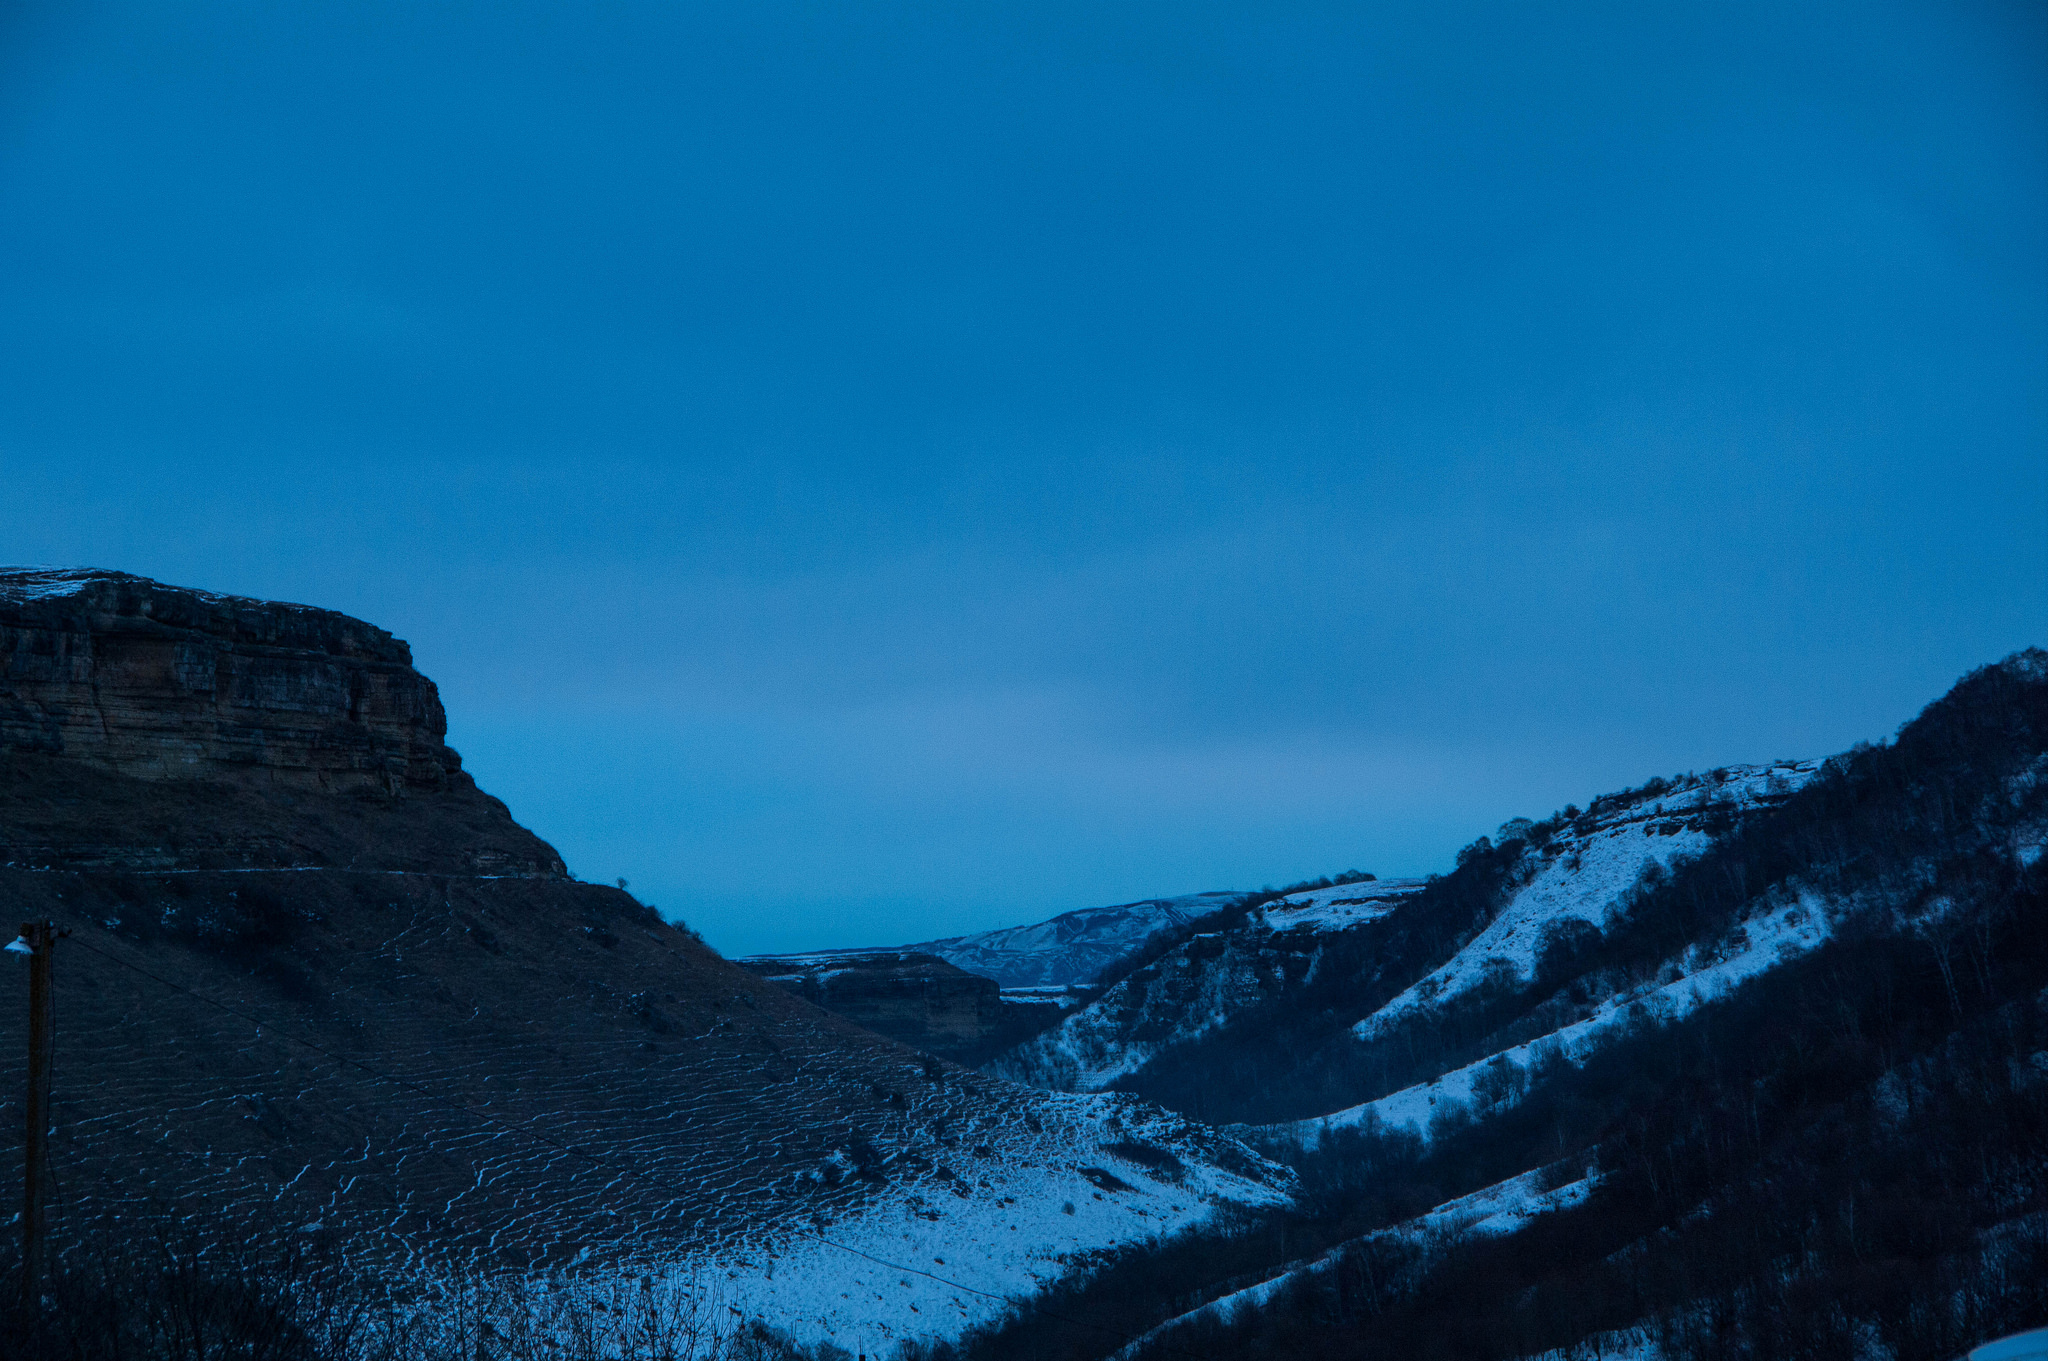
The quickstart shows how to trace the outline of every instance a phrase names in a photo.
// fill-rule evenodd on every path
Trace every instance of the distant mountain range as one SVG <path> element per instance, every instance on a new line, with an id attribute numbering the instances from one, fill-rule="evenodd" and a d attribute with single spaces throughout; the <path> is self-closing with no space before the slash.
<path id="1" fill-rule="evenodd" d="M 898 947 L 869 947 L 749 956 L 736 961 L 740 966 L 860 1025 L 949 1059 L 976 1064 L 1055 1023 L 1061 1015 L 1086 1000 L 1086 987 L 1103 969 L 1139 950 L 1158 934 L 1187 926 L 1239 897 L 1226 891 L 1070 911 L 1044 922 Z"/>
<path id="2" fill-rule="evenodd" d="M 917 943 L 903 948 L 935 955 L 964 970 L 995 979 L 1005 989 L 1060 987 L 1084 984 L 1160 930 L 1184 925 L 1217 909 L 1239 895 L 1233 891 L 1221 890 L 1068 911 L 1042 922 Z"/>

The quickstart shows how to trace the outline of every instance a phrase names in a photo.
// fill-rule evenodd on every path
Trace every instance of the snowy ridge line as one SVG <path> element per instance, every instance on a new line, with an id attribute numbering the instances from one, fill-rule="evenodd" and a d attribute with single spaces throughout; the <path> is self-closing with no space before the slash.
<path id="1" fill-rule="evenodd" d="M 1360 1040 L 1371 1040 L 1412 1014 L 1440 1006 L 1480 986 L 1490 971 L 1511 970 L 1518 984 L 1533 978 L 1547 927 L 1575 920 L 1604 931 L 1651 864 L 1667 869 L 1677 860 L 1702 853 L 1715 839 L 1703 823 L 1718 816 L 1747 813 L 1779 802 L 1820 774 L 1821 761 L 1805 760 L 1720 768 L 1715 774 L 1656 794 L 1637 794 L 1630 802 L 1579 818 L 1540 850 L 1541 864 L 1533 876 L 1516 889 L 1495 918 L 1472 941 L 1352 1028 Z"/>
<path id="2" fill-rule="evenodd" d="M 1286 985 L 1312 977 L 1320 958 L 1320 941 L 1387 916 L 1426 885 L 1423 879 L 1362 880 L 1294 892 L 1251 911 L 1239 927 L 1189 937 L 1060 1020 L 1059 1024 L 987 1062 L 983 1071 L 1052 1090 L 1099 1091 L 1146 1066 L 1161 1050 L 1228 1025 L 1266 995 L 1261 978 Z M 1171 1036 L 1142 1040 L 1134 1037 L 1159 1019 L 1170 1019 Z M 1129 1009 L 1134 1006 L 1145 1020 L 1133 1030 Z M 1285 941 L 1278 953 L 1268 948 Z"/>
<path id="3" fill-rule="evenodd" d="M 1403 899 L 1421 890 L 1428 881 L 1420 877 L 1367 880 L 1294 893 L 1259 908 L 1261 922 L 1274 932 L 1308 931 L 1313 932 L 1337 931 L 1379 919 L 1391 913 Z"/>
<path id="4" fill-rule="evenodd" d="M 1475 1090 L 1481 1077 L 1505 1077 L 1514 1085 L 1495 1094 L 1488 1109 L 1503 1109 L 1515 1102 L 1546 1063 L 1558 1060 L 1582 1065 L 1605 1038 L 1635 1023 L 1669 1024 L 1726 995 L 1752 979 L 1821 945 L 1833 931 L 1826 907 L 1816 898 L 1804 895 L 1797 902 L 1750 918 L 1737 925 L 1738 948 L 1722 958 L 1704 961 L 1696 945 L 1665 967 L 1679 970 L 1682 976 L 1661 986 L 1628 990 L 1605 999 L 1593 1016 L 1471 1063 L 1440 1077 L 1337 1112 L 1255 1129 L 1260 1136 L 1293 1139 L 1313 1149 L 1326 1131 L 1357 1126 L 1374 1121 L 1411 1130 L 1427 1141 L 1433 1118 L 1459 1108 L 1476 1112 Z"/>
<path id="5" fill-rule="evenodd" d="M 1244 895 L 1239 890 L 1213 890 L 1198 893 L 1071 910 L 1041 922 L 907 944 L 896 949 L 934 954 L 967 971 L 995 978 L 1002 987 L 1084 985 L 1160 929 L 1181 926 L 1226 906 Z"/>
<path id="6" fill-rule="evenodd" d="M 1185 924 L 1243 895 L 1233 889 L 1071 910 L 1044 921 L 945 938 L 885 946 L 866 945 L 750 955 L 737 962 L 811 965 L 836 959 L 917 953 L 933 955 L 968 971 L 996 979 L 1004 990 L 1036 988 L 1055 989 L 1088 982 L 1087 978 L 1014 980 L 1020 970 L 1037 974 L 1071 972 L 1069 956 L 1078 953 L 1107 964 L 1160 929 Z"/>
<path id="7" fill-rule="evenodd" d="M 630 1166 L 613 1162 L 579 1145 L 562 1142 L 524 1123 L 509 1120 L 333 1051 L 321 1045 L 102 950 L 75 936 L 71 941 L 87 951 L 262 1030 L 266 1028 L 282 1038 L 335 1062 L 350 1066 L 470 1117 L 480 1125 L 492 1125 L 628 1178 L 642 1181 L 666 1192 L 671 1189 Z M 1074 1326 L 1133 1341 L 1133 1336 L 1121 1329 L 1053 1313 L 1025 1298 L 982 1289 L 928 1270 L 888 1259 L 819 1233 L 784 1222 L 778 1232 L 858 1257 L 895 1272 L 921 1277 L 947 1287 Z M 696 1244 L 707 1247 L 700 1233 L 696 1235 Z M 1176 1351 L 1178 1355 L 1201 1359 L 1192 1353 Z M 485 1173 L 478 1171 L 479 1186 Z M 877 1331 L 891 1331 L 883 1324 Z"/>
<path id="8" fill-rule="evenodd" d="M 1598 1184 L 1593 1175 L 1545 1191 L 1540 1188 L 1541 1169 L 1524 1173 L 1444 1203 L 1419 1216 L 1340 1243 L 1311 1259 L 1301 1259 L 1285 1264 L 1264 1280 L 1224 1295 L 1154 1326 L 1115 1354 L 1113 1361 L 1133 1357 L 1141 1346 L 1158 1345 L 1179 1355 L 1187 1355 L 1162 1341 L 1174 1331 L 1206 1316 L 1228 1323 L 1240 1310 L 1263 1306 L 1300 1277 L 1324 1274 L 1338 1265 L 1346 1252 L 1359 1244 L 1389 1238 L 1408 1238 L 1430 1247 L 1458 1242 L 1467 1236 L 1490 1237 L 1512 1235 L 1541 1215 L 1582 1205 Z"/>

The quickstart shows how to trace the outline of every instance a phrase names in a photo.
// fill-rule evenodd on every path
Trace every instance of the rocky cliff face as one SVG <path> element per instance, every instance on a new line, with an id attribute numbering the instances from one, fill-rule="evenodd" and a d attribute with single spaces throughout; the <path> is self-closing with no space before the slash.
<path id="1" fill-rule="evenodd" d="M 552 849 L 514 822 L 503 804 L 478 790 L 445 740 L 446 718 L 434 683 L 412 668 L 408 645 L 371 625 L 325 609 L 210 594 L 105 570 L 0 569 L 0 865 L 181 870 L 325 867 L 559 877 L 566 871 Z"/>
<path id="2" fill-rule="evenodd" d="M 103 570 L 0 570 L 0 750 L 71 757 L 144 779 L 186 779 L 230 774 L 325 791 L 368 791 L 395 796 L 465 784 L 457 755 L 445 745 L 446 719 L 435 685 L 413 669 L 408 645 L 380 629 L 329 610 L 221 596 Z"/>

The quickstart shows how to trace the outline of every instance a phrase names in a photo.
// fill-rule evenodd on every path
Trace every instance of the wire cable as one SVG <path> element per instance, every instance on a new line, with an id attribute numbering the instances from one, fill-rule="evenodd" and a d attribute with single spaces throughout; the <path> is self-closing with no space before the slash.
<path id="1" fill-rule="evenodd" d="M 224 1003 L 92 945 L 75 934 L 69 937 L 70 943 L 177 992 L 326 1057 L 458 1111 L 478 1121 L 524 1135 L 538 1143 L 663 1190 L 670 1190 L 628 1165 L 612 1162 L 582 1147 L 561 1142 L 523 1122 L 512 1121 L 474 1107 L 335 1051 L 229 1004 Z M 896 1263 L 814 1232 L 792 1227 L 789 1232 L 902 1273 L 917 1275 L 946 1286 L 1032 1313 L 1048 1320 L 1117 1337 L 1131 1345 L 1144 1338 L 1117 1328 L 1054 1313 L 1026 1300 L 976 1288 L 926 1270 Z M 1164 1353 L 1205 1361 L 1196 1354 L 1156 1343 Z"/>

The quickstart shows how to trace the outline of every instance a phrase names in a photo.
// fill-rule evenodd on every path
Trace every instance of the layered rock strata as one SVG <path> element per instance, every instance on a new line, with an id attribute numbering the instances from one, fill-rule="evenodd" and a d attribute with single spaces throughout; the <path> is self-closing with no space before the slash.
<path id="1" fill-rule="evenodd" d="M 435 684 L 412 667 L 409 646 L 381 629 L 330 610 L 218 595 L 94 569 L 0 569 L 0 864 L 36 868 L 210 869 L 335 868 L 561 877 L 566 871 L 554 850 L 515 823 L 502 803 L 479 791 L 446 741 L 447 721 Z"/>
<path id="2" fill-rule="evenodd" d="M 447 722 L 435 685 L 412 667 L 409 646 L 383 630 L 333 611 L 218 595 L 95 569 L 0 569 L 0 750 L 69 757 L 144 779 L 185 779 L 231 774 L 324 791 L 399 795 L 465 784 L 458 757 L 445 743 Z"/>

